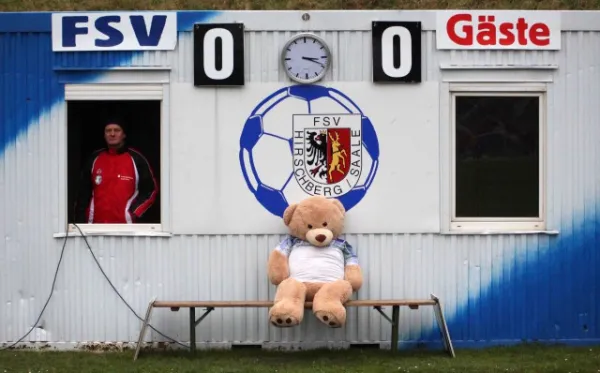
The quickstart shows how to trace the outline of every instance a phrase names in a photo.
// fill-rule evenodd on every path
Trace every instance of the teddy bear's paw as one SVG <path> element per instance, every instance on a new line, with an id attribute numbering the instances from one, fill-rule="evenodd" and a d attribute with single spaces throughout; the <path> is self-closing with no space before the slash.
<path id="1" fill-rule="evenodd" d="M 271 324 L 277 327 L 292 327 L 298 325 L 302 321 L 304 310 L 303 305 L 304 304 L 297 300 L 288 300 L 287 299 L 276 302 L 269 312 L 269 320 Z"/>
<path id="2" fill-rule="evenodd" d="M 339 317 L 338 317 L 331 312 L 327 311 L 316 311 L 315 316 L 322 322 L 328 326 L 332 328 L 338 328 L 342 327 L 345 321 L 345 320 Z"/>
<path id="3" fill-rule="evenodd" d="M 284 315 L 277 314 L 279 315 L 272 315 L 270 316 L 270 320 L 271 324 L 277 327 L 291 327 L 295 326 L 299 324 L 299 319 L 291 315 L 287 315 L 283 314 Z"/>

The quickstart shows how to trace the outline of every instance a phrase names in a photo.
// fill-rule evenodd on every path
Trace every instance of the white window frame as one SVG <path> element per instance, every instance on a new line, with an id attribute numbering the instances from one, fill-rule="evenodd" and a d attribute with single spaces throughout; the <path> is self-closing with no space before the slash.
<path id="1" fill-rule="evenodd" d="M 169 96 L 169 75 L 168 71 L 126 73 L 122 71 L 104 72 L 104 76 L 93 83 L 83 83 L 65 84 L 65 110 L 71 101 L 88 100 L 156 100 L 161 102 L 160 135 L 160 166 L 161 170 L 159 183 L 160 205 L 161 211 L 159 224 L 76 224 L 68 223 L 68 235 L 81 235 L 78 226 L 86 236 L 161 236 L 170 237 L 171 220 L 170 201 L 170 185 L 169 168 L 170 158 L 169 145 L 170 141 L 169 132 Z M 64 144 L 66 149 L 67 139 L 67 119 L 65 114 L 64 123 Z M 67 187 L 67 177 L 66 154 L 64 158 L 65 170 L 63 177 L 63 183 Z M 63 212 L 66 221 L 69 206 L 65 202 Z M 64 201 L 67 201 L 67 188 L 64 187 Z M 55 234 L 54 237 L 64 237 L 65 234 Z"/>
<path id="2" fill-rule="evenodd" d="M 547 92 L 545 84 L 534 84 L 530 83 L 520 84 L 485 83 L 471 84 L 462 84 L 449 84 L 448 96 L 449 112 L 449 158 L 450 162 L 449 167 L 450 184 L 449 193 L 449 231 L 466 233 L 501 232 L 511 233 L 518 232 L 540 232 L 546 230 L 546 164 Z M 538 179 L 539 191 L 539 218 L 481 218 L 477 217 L 471 218 L 456 218 L 456 165 L 455 161 L 456 129 L 455 100 L 456 96 L 483 96 L 481 95 L 504 96 L 534 96 L 539 97 L 539 175 Z"/>

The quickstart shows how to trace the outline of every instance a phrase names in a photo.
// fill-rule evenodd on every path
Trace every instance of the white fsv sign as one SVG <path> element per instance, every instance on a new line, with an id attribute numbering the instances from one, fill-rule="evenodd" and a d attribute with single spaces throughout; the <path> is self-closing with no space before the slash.
<path id="1" fill-rule="evenodd" d="M 98 51 L 102 50 L 119 51 L 154 50 L 174 50 L 177 43 L 177 14 L 173 12 L 121 12 L 115 13 L 96 12 L 92 13 L 52 13 L 52 45 L 53 51 Z"/>

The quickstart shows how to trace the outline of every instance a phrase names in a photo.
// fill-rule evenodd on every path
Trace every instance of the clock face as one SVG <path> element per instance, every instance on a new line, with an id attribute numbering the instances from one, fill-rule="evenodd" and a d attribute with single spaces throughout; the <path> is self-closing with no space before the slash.
<path id="1" fill-rule="evenodd" d="M 301 83 L 311 83 L 320 80 L 326 73 L 330 63 L 330 52 L 327 46 L 323 40 L 316 36 L 311 34 L 300 34 L 295 36 L 287 43 L 282 52 L 282 56 L 283 64 L 287 74 L 291 79 Z"/>

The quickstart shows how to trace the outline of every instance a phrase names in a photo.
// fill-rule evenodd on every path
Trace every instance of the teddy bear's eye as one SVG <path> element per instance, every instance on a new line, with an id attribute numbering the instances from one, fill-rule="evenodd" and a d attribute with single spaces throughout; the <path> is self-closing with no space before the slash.
<path id="1" fill-rule="evenodd" d="M 327 222 L 324 222 L 323 225 L 325 228 L 327 226 Z"/>
<path id="2" fill-rule="evenodd" d="M 312 229 L 313 227 L 310 223 L 308 226 L 309 229 Z"/>

